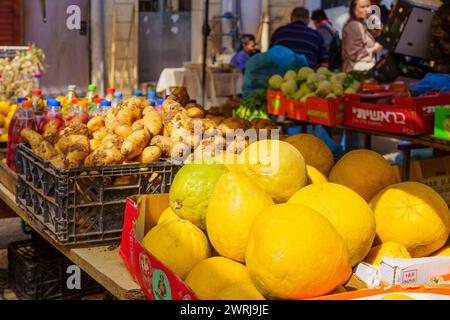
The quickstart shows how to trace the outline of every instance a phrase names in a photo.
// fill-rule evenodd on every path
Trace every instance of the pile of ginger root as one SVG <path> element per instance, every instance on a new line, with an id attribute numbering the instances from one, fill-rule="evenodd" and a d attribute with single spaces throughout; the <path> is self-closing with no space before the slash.
<path id="1" fill-rule="evenodd" d="M 252 122 L 232 117 L 227 118 L 220 114 L 209 114 L 199 105 L 195 103 L 189 103 L 190 99 L 185 88 L 175 88 L 163 104 L 161 112 L 157 112 L 147 101 L 137 97 L 122 100 L 116 108 L 110 108 L 104 116 L 97 116 L 90 119 L 87 125 L 75 122 L 60 132 L 58 137 L 49 141 L 36 132 L 30 129 L 21 130 L 21 136 L 31 147 L 36 154 L 49 161 L 56 167 L 65 169 L 81 167 L 92 167 L 122 164 L 154 163 L 164 159 L 179 159 L 186 160 L 197 152 L 209 152 L 211 157 L 217 155 L 217 149 L 211 146 L 220 145 L 219 152 L 226 151 L 239 154 L 248 144 L 245 140 L 236 140 L 228 143 L 224 140 L 228 130 L 240 129 L 245 130 L 250 128 L 261 129 L 272 129 L 277 128 L 268 120 L 256 119 Z M 194 134 L 196 129 L 202 132 L 201 138 Z"/>

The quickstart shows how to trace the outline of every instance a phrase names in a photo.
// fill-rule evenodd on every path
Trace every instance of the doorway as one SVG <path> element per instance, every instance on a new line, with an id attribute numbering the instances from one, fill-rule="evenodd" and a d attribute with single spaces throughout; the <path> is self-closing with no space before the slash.
<path id="1" fill-rule="evenodd" d="M 67 89 L 67 84 L 75 84 L 80 90 L 85 91 L 89 83 L 90 77 L 90 66 L 89 27 L 87 23 L 89 20 L 89 0 L 45 0 L 46 23 L 43 19 L 44 9 L 42 1 L 30 0 L 23 0 L 23 22 L 24 44 L 34 43 L 39 47 L 43 49 L 46 55 L 45 63 L 48 67 L 41 79 L 41 87 L 44 93 L 51 95 L 56 95 L 65 94 Z M 66 21 L 69 16 L 66 12 L 68 7 L 72 5 L 77 5 L 81 10 L 81 30 L 69 30 L 67 26 Z"/>
<path id="2" fill-rule="evenodd" d="M 170 68 L 181 67 L 186 62 L 191 61 L 191 37 L 192 5 L 191 0 L 141 0 L 139 4 L 139 80 L 140 83 L 156 82 L 164 68 Z"/>

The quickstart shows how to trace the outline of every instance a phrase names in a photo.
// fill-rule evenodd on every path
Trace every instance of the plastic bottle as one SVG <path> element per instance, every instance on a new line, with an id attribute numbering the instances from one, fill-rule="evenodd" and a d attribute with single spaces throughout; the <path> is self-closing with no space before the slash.
<path id="1" fill-rule="evenodd" d="M 107 95 L 105 96 L 105 100 L 107 100 L 111 102 L 114 100 L 115 90 L 115 88 L 111 87 L 109 88 L 107 88 Z"/>
<path id="2" fill-rule="evenodd" d="M 69 85 L 67 90 L 68 90 L 66 97 L 66 101 L 67 103 L 71 103 L 74 98 L 77 98 L 76 91 L 76 85 Z"/>
<path id="3" fill-rule="evenodd" d="M 14 114 L 9 127 L 8 134 L 7 160 L 7 164 L 12 170 L 16 171 L 16 166 L 15 151 L 16 145 L 22 141 L 20 134 L 23 129 L 28 128 L 36 130 L 37 124 L 32 101 L 28 100 L 23 100 L 19 102 L 19 106 Z"/>
<path id="4" fill-rule="evenodd" d="M 61 109 L 61 104 L 58 100 L 54 99 L 48 99 L 46 108 L 44 112 L 43 117 L 39 123 L 38 128 L 38 133 L 42 134 L 49 128 L 54 127 L 58 131 L 62 131 L 64 128 L 64 118 Z"/>
<path id="5" fill-rule="evenodd" d="M 111 101 L 105 100 L 104 100 L 100 103 L 100 107 L 101 115 L 105 116 L 108 110 L 112 106 Z"/>
<path id="6" fill-rule="evenodd" d="M 102 111 L 101 104 L 104 99 L 98 97 L 96 98 L 95 98 L 93 103 L 91 103 L 91 110 L 89 114 L 91 118 L 93 117 L 102 115 Z"/>
<path id="7" fill-rule="evenodd" d="M 77 122 L 86 124 L 89 120 L 89 104 L 86 100 L 78 99 L 80 98 L 76 98 L 72 100 L 72 109 L 70 115 L 66 119 L 65 124 L 66 122 L 66 127 L 70 125 L 71 123 L 75 123 Z"/>
<path id="8" fill-rule="evenodd" d="M 161 112 L 163 103 L 164 103 L 164 99 L 157 99 L 156 108 L 155 106 L 156 111 Z"/>
<path id="9" fill-rule="evenodd" d="M 155 106 L 157 102 L 157 96 L 156 92 L 152 91 L 148 93 L 148 100 L 150 103 L 150 105 L 152 101 L 155 102 Z"/>
<path id="10" fill-rule="evenodd" d="M 94 99 L 98 97 L 97 92 L 96 94 L 96 89 L 97 89 L 96 85 L 92 84 L 91 83 L 88 87 L 88 91 L 86 96 L 85 98 L 90 104 L 94 102 Z"/>
<path id="11" fill-rule="evenodd" d="M 142 90 L 138 90 L 140 89 L 134 91 L 134 97 L 142 97 L 143 95 L 143 94 Z"/>
<path id="12" fill-rule="evenodd" d="M 41 97 L 42 95 L 42 91 L 39 89 L 35 89 L 33 90 L 32 91 L 32 100 L 34 109 L 36 116 L 41 115 L 43 114 L 45 107 L 44 103 Z"/>
<path id="13" fill-rule="evenodd" d="M 115 108 L 116 108 L 122 99 L 123 96 L 121 92 L 116 92 L 114 95 L 114 100 L 112 102 L 112 107 Z"/>

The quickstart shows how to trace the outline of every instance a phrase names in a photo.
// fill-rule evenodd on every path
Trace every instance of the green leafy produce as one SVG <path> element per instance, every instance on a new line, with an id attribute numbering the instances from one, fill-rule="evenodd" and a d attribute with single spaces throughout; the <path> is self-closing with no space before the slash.
<path id="1" fill-rule="evenodd" d="M 265 92 L 263 92 L 251 97 L 240 105 L 236 111 L 236 116 L 243 119 L 250 121 L 257 119 L 265 119 L 269 120 L 270 118 L 267 112 L 267 96 Z"/>

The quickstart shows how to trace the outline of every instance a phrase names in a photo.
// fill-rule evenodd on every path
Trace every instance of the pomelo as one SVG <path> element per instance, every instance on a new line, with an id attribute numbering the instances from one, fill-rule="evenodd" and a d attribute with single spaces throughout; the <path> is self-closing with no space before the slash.
<path id="1" fill-rule="evenodd" d="M 217 183 L 209 202 L 206 219 L 207 233 L 212 245 L 221 256 L 241 262 L 245 262 L 245 250 L 248 238 L 250 228 L 256 216 L 269 206 L 273 205 L 272 199 L 257 185 L 253 182 L 246 175 L 234 172 L 230 172 L 222 176 Z"/>
<path id="2" fill-rule="evenodd" d="M 389 162 L 376 152 L 369 150 L 354 150 L 344 155 L 331 170 L 328 181 L 346 186 L 358 193 L 368 202 L 380 191 L 386 187 L 396 182 Z"/>
<path id="3" fill-rule="evenodd" d="M 294 193 L 307 184 L 307 173 L 305 161 L 301 153 L 294 147 L 286 142 L 275 140 L 262 140 L 254 143 L 247 147 L 245 151 L 239 155 L 239 161 L 244 164 L 239 166 L 239 170 L 249 176 L 251 180 L 255 182 L 277 203 L 286 202 Z"/>
<path id="4" fill-rule="evenodd" d="M 290 204 L 281 204 L 269 207 L 257 216 L 251 230 L 246 252 L 246 265 L 253 283 L 258 291 L 264 296 L 270 299 L 286 299 L 291 300 L 311 298 L 327 294 L 346 282 L 351 275 L 351 267 L 349 262 L 347 246 L 342 238 L 329 221 L 321 214 L 305 206 Z"/>
<path id="5" fill-rule="evenodd" d="M 334 159 L 333 155 L 331 151 L 325 143 L 320 139 L 312 135 L 306 134 L 299 134 L 286 138 L 284 141 L 289 143 L 295 147 L 301 153 L 305 160 L 305 163 L 315 168 L 319 171 L 326 176 L 328 176 L 330 171 L 334 164 Z"/>
<path id="6" fill-rule="evenodd" d="M 243 300 L 247 301 L 254 300 L 266 300 L 257 290 L 252 283 L 244 283 L 232 285 L 226 288 L 219 293 L 215 298 L 215 300 Z"/>
<path id="7" fill-rule="evenodd" d="M 210 245 L 206 236 L 199 228 L 187 220 L 179 219 L 167 220 L 151 229 L 144 238 L 142 245 L 152 254 L 179 277 L 183 280 L 194 266 L 201 261 L 210 257 L 211 253 Z"/>
<path id="8" fill-rule="evenodd" d="M 364 262 L 368 263 L 375 266 L 380 266 L 381 261 L 383 257 L 396 258 L 404 259 L 405 258 L 411 258 L 411 256 L 407 250 L 405 246 L 397 243 L 390 242 L 388 243 L 384 243 L 380 245 L 374 247 L 370 250 L 368 255 L 365 257 Z"/>
<path id="9" fill-rule="evenodd" d="M 173 181 L 169 194 L 169 200 L 170 206 L 179 217 L 190 221 L 202 229 L 206 230 L 206 212 L 209 199 L 216 184 L 220 177 L 229 171 L 225 165 L 221 164 L 185 164 L 178 172 Z"/>
<path id="10" fill-rule="evenodd" d="M 450 227 L 450 215 L 448 207 L 446 203 L 443 199 L 435 190 L 428 186 L 417 182 L 406 182 L 393 185 L 381 191 L 374 197 L 370 203 L 375 215 L 376 223 L 377 236 L 382 243 L 393 242 L 404 245 L 413 258 L 425 257 L 442 248 L 445 244 L 449 235 Z"/>
<path id="11" fill-rule="evenodd" d="M 342 237 L 346 243 L 349 251 L 350 265 L 354 266 L 364 259 L 371 248 L 374 240 L 376 231 L 374 214 L 365 200 L 354 191 L 344 186 L 332 183 L 323 183 L 310 185 L 298 191 L 287 203 L 304 205 L 320 213 L 329 220 Z"/>
<path id="12" fill-rule="evenodd" d="M 240 284 L 251 283 L 251 280 L 245 266 L 233 260 L 222 257 L 213 257 L 202 261 L 195 266 L 187 276 L 185 282 L 194 293 L 202 300 L 213 300 L 223 290 L 235 284 Z"/>

